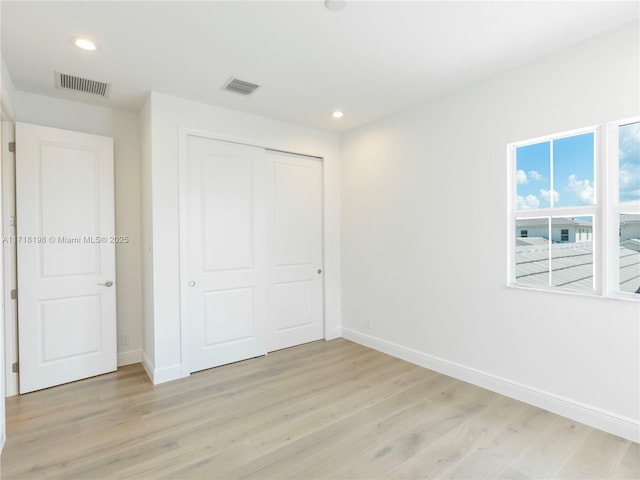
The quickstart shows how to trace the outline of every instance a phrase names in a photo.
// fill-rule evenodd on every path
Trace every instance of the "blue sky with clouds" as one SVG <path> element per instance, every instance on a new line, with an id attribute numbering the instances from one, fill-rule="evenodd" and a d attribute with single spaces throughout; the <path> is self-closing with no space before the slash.
<path id="1" fill-rule="evenodd" d="M 619 180 L 620 202 L 624 203 L 629 202 L 636 202 L 640 201 L 640 123 L 639 122 L 619 127 L 619 150 L 620 154 L 619 173 Z"/>
<path id="2" fill-rule="evenodd" d="M 595 199 L 594 180 L 594 133 L 589 133 L 583 134 L 520 147 L 516 151 L 517 210 L 522 210 L 555 207 L 589 205 L 593 204 Z M 551 151 L 553 147 L 553 190 L 551 186 L 552 181 L 551 170 Z"/>

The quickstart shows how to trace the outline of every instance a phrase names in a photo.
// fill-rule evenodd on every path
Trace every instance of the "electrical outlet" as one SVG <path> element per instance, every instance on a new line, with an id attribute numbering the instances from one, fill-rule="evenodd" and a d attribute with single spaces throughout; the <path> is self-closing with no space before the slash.
<path id="1" fill-rule="evenodd" d="M 129 336 L 124 334 L 120 335 L 120 344 L 124 346 L 125 346 L 129 345 Z"/>
<path id="2" fill-rule="evenodd" d="M 372 324 L 371 319 L 367 318 L 365 318 L 364 321 L 365 328 L 368 330 L 371 330 L 372 328 Z"/>

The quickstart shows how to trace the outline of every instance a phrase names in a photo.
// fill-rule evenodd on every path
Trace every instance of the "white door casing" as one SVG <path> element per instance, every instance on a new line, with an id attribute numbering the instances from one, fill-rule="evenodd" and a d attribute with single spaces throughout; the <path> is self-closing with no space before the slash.
<path id="1" fill-rule="evenodd" d="M 268 350 L 272 351 L 297 345 L 323 338 L 323 269 L 322 159 L 273 151 L 267 151 L 271 172 L 269 225 L 271 244 L 269 250 L 270 284 L 268 330 Z"/>
<path id="2" fill-rule="evenodd" d="M 16 123 L 16 177 L 17 249 L 20 380 L 20 394 L 112 371 L 117 368 L 115 263 L 113 142 L 111 138 L 21 123 Z"/>
<path id="3" fill-rule="evenodd" d="M 266 354 L 266 235 L 265 152 L 262 148 L 188 135 L 187 145 L 186 214 L 187 270 L 182 279 L 186 293 L 190 341 L 189 368 L 191 372 Z"/>

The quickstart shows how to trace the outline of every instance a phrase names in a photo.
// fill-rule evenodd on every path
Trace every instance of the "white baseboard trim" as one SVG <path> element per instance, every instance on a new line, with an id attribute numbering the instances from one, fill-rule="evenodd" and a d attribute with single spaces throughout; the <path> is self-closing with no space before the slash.
<path id="1" fill-rule="evenodd" d="M 18 395 L 18 373 L 12 373 L 10 378 L 5 377 L 5 397 L 9 397 Z"/>
<path id="2" fill-rule="evenodd" d="M 354 342 L 421 366 L 524 402 L 593 427 L 635 442 L 640 444 L 640 422 L 630 418 L 622 416 L 548 392 L 449 361 L 372 336 L 358 331 L 343 327 L 342 331 L 343 337 Z"/>
<path id="3" fill-rule="evenodd" d="M 155 369 L 155 368 L 153 364 L 148 357 L 145 352 L 141 351 L 141 359 L 143 367 L 148 376 L 152 383 L 154 383 L 154 377 L 153 373 Z"/>
<path id="4" fill-rule="evenodd" d="M 117 363 L 118 367 L 142 362 L 142 354 L 140 350 L 136 351 L 124 352 L 118 353 L 117 358 Z"/>
<path id="5" fill-rule="evenodd" d="M 144 352 L 142 352 L 142 364 L 147 374 L 154 385 L 176 380 L 183 377 L 182 372 L 182 365 L 178 364 L 158 369 L 154 366 L 150 360 Z"/>
<path id="6" fill-rule="evenodd" d="M 160 369 L 156 369 L 154 373 L 153 383 L 155 385 L 179 379 L 183 377 L 182 372 L 182 364 L 177 364 L 172 366 L 166 367 Z"/>
<path id="7" fill-rule="evenodd" d="M 336 328 L 331 328 L 327 330 L 325 338 L 325 340 L 330 340 L 342 337 L 342 328 L 340 327 L 334 327 Z"/>

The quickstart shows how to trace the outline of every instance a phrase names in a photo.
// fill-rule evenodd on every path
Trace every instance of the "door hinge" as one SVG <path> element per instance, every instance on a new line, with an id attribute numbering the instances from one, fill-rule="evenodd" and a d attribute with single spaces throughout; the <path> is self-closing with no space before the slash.
<path id="1" fill-rule="evenodd" d="M 9 142 L 8 145 L 9 152 L 14 153 L 16 152 L 16 142 Z"/>
<path id="2" fill-rule="evenodd" d="M 10 292 L 10 297 L 12 300 L 16 300 L 17 298 L 17 289 L 12 289 Z"/>
<path id="3" fill-rule="evenodd" d="M 12 365 L 12 372 L 15 373 L 19 373 L 19 364 L 18 362 L 14 362 Z"/>

